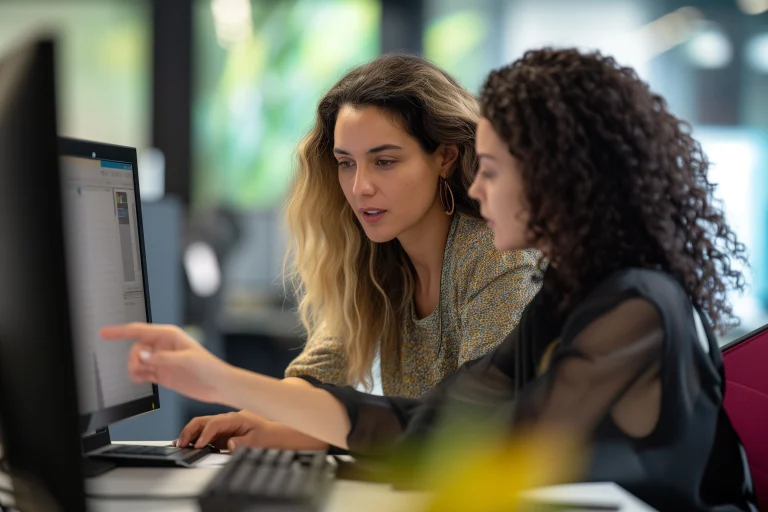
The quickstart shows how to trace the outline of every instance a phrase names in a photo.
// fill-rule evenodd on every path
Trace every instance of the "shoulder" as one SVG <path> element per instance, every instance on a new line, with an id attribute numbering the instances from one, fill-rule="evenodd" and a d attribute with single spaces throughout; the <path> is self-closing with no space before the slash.
<path id="1" fill-rule="evenodd" d="M 623 296 L 643 299 L 661 308 L 680 306 L 691 307 L 691 301 L 681 283 L 672 275 L 664 271 L 640 268 L 626 268 L 613 273 L 599 284 L 587 297 L 585 303 L 598 303 L 610 301 L 615 301 Z"/>
<path id="2" fill-rule="evenodd" d="M 680 282 L 669 273 L 659 270 L 640 268 L 626 268 L 618 271 L 610 275 L 600 286 L 610 289 L 621 290 L 633 290 L 640 294 L 652 296 L 659 295 L 667 295 L 671 294 L 678 297 L 682 294 L 684 297 L 685 291 Z"/>
<path id="3" fill-rule="evenodd" d="M 691 325 L 693 303 L 680 282 L 670 274 L 659 270 L 636 268 L 628 268 L 613 273 L 596 286 L 572 311 L 566 323 L 565 331 L 574 334 L 600 318 L 622 318 L 627 319 L 649 313 L 655 318 L 655 322 L 667 331 L 676 331 L 687 330 Z"/>
<path id="4" fill-rule="evenodd" d="M 456 269 L 463 275 L 470 275 L 475 272 L 489 273 L 498 275 L 516 267 L 527 266 L 534 267 L 538 261 L 539 253 L 534 250 L 508 251 L 502 252 L 497 250 L 494 243 L 494 236 L 492 231 L 483 220 L 461 215 L 457 218 L 453 244 L 453 257 Z"/>
<path id="5" fill-rule="evenodd" d="M 455 249 L 463 248 L 468 249 L 475 248 L 480 246 L 493 248 L 493 233 L 482 220 L 461 214 L 457 214 L 454 238 Z"/>
<path id="6" fill-rule="evenodd" d="M 493 231 L 487 226 L 483 220 L 463 215 L 459 215 L 455 221 L 456 225 L 454 234 L 453 247 L 454 256 L 458 259 L 470 259 L 486 255 L 496 256 L 502 254 L 495 248 Z"/>

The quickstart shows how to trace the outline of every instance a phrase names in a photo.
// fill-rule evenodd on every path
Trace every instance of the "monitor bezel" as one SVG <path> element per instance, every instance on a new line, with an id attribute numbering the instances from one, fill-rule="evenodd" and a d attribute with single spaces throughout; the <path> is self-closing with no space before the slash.
<path id="1" fill-rule="evenodd" d="M 140 191 L 139 184 L 137 153 L 135 148 L 99 142 L 63 137 L 59 137 L 59 157 L 70 156 L 101 160 L 129 163 L 133 166 L 133 177 L 138 233 L 138 240 L 147 319 L 148 324 L 152 322 L 148 278 L 146 260 Z M 160 408 L 159 390 L 157 384 L 152 384 L 152 394 L 135 400 L 90 413 L 80 413 L 80 425 L 82 434 L 99 430 L 119 421 L 137 416 Z"/>

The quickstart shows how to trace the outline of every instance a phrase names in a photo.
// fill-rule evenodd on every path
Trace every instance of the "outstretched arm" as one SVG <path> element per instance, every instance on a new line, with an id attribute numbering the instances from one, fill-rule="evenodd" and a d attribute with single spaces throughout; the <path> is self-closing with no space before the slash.
<path id="1" fill-rule="evenodd" d="M 347 438 L 350 428 L 350 421 L 344 406 L 327 391 L 276 379 L 237 368 L 217 358 L 176 326 L 133 323 L 127 325 L 104 328 L 101 332 L 103 338 L 109 340 L 135 340 L 128 360 L 128 373 L 134 382 L 153 382 L 195 399 L 252 411 L 272 421 L 279 422 L 310 436 L 342 448 L 347 447 Z"/>

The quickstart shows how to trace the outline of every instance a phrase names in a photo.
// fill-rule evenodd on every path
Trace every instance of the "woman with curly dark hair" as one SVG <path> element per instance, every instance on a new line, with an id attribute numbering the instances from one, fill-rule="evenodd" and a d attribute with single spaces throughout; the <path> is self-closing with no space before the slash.
<path id="1" fill-rule="evenodd" d="M 724 388 L 721 359 L 712 329 L 725 329 L 735 321 L 725 296 L 728 289 L 743 287 L 743 278 L 731 261 L 744 259 L 744 251 L 713 200 L 714 186 L 707 180 L 707 162 L 688 125 L 669 113 L 665 101 L 639 80 L 635 72 L 598 53 L 545 49 L 526 53 L 521 59 L 490 74 L 481 93 L 482 119 L 478 125 L 477 152 L 482 166 L 470 191 L 493 231 L 498 250 L 537 248 L 546 256 L 542 290 L 524 312 L 517 328 L 491 354 L 466 364 L 420 400 L 374 396 L 313 381 L 315 390 L 288 386 L 277 380 L 229 367 L 175 329 L 161 326 L 128 326 L 105 330 L 108 338 L 138 338 L 129 362 L 133 378 L 167 385 L 192 397 L 251 410 L 333 444 L 364 454 L 394 445 L 418 446 L 452 410 L 460 409 L 466 425 L 501 420 L 515 430 L 552 427 L 589 446 L 589 462 L 581 480 L 614 481 L 659 510 L 755 511 L 745 455 L 721 404 Z"/>

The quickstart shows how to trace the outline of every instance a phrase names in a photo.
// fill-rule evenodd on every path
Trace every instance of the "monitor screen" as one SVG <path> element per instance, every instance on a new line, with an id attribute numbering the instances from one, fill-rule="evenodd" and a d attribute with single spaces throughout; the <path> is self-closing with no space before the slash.
<path id="1" fill-rule="evenodd" d="M 133 415 L 126 412 L 120 415 L 119 406 L 155 395 L 155 387 L 149 383 L 134 384 L 128 376 L 127 365 L 130 343 L 101 341 L 99 329 L 106 325 L 148 321 L 146 294 L 134 176 L 137 171 L 132 162 L 103 159 L 94 151 L 90 157 L 63 154 L 60 159 L 65 213 L 65 230 L 70 278 L 70 290 L 81 414 L 93 417 L 102 411 L 113 410 L 111 414 L 90 427 L 99 428 L 109 423 Z"/>

